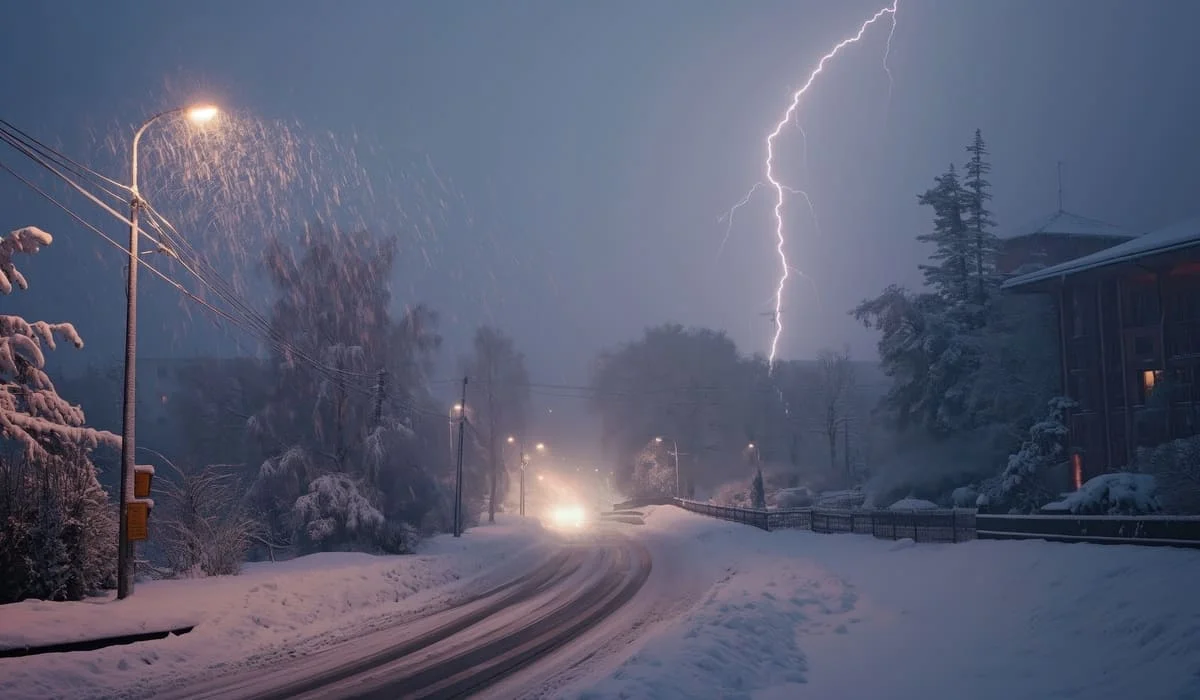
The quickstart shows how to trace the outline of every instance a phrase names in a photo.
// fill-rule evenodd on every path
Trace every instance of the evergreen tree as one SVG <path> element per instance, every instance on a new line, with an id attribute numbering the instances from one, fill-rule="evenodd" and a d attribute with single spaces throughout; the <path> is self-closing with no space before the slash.
<path id="1" fill-rule="evenodd" d="M 764 481 L 761 466 L 756 471 L 752 484 L 751 495 L 751 508 L 758 510 L 765 510 L 767 506 L 766 501 Z"/>
<path id="2" fill-rule="evenodd" d="M 934 187 L 918 196 L 918 203 L 934 209 L 934 228 L 931 233 L 919 235 L 917 240 L 934 244 L 935 249 L 929 258 L 934 263 L 920 266 L 928 286 L 932 287 L 942 298 L 954 305 L 970 300 L 972 270 L 970 241 L 964 218 L 964 207 L 966 200 L 955 168 L 952 164 L 944 174 L 936 178 Z"/>
<path id="3" fill-rule="evenodd" d="M 991 199 L 990 182 L 985 178 L 992 168 L 987 158 L 989 154 L 980 129 L 977 129 L 971 144 L 965 148 L 971 156 L 965 167 L 964 194 L 964 224 L 970 235 L 970 250 L 974 267 L 973 273 L 975 277 L 977 302 L 983 304 L 998 281 L 995 268 L 995 257 L 998 247 L 998 240 L 991 230 L 995 225 L 991 212 L 987 208 L 987 202 Z"/>

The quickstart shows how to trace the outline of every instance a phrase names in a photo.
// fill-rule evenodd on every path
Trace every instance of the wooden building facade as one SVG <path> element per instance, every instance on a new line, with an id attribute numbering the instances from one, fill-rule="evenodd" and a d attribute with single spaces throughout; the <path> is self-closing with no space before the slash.
<path id="1" fill-rule="evenodd" d="M 1067 418 L 1074 485 L 1097 475 L 1130 465 L 1138 448 L 1151 447 L 1176 438 L 1200 434 L 1200 219 L 1168 227 L 1090 255 L 1008 280 L 1003 286 L 1008 291 L 1049 293 L 1055 298 L 1058 311 L 1061 372 L 1064 379 L 1063 393 L 1078 404 Z"/>

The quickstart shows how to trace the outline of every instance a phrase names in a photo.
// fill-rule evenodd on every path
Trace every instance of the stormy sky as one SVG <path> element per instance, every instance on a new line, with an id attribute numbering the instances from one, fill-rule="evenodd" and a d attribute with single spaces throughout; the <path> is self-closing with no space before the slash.
<path id="1" fill-rule="evenodd" d="M 476 324 L 491 322 L 510 332 L 527 355 L 535 382 L 584 384 L 597 349 L 634 338 L 644 326 L 669 321 L 726 329 L 745 352 L 766 351 L 777 271 L 770 197 L 761 192 L 738 212 L 726 246 L 720 217 L 763 177 L 764 138 L 821 55 L 882 6 L 881 0 L 402 2 L 395 0 L 159 3 L 117 0 L 101 3 L 55 1 L 11 4 L 0 29 L 0 116 L 119 179 L 125 178 L 124 159 L 108 147 L 156 110 L 202 98 L 351 150 L 374 187 L 373 202 L 362 222 L 382 232 L 394 226 L 404 243 L 393 286 L 397 306 L 424 301 L 442 311 L 447 345 L 439 375 L 450 376 Z M 780 356 L 800 359 L 847 342 L 858 359 L 874 358 L 874 337 L 845 314 L 856 302 L 893 282 L 914 284 L 926 250 L 914 240 L 931 219 L 915 199 L 950 162 L 962 163 L 974 128 L 981 128 L 992 149 L 995 214 L 1004 233 L 1057 209 L 1056 161 L 1064 161 L 1066 210 L 1144 231 L 1196 214 L 1199 93 L 1193 88 L 1200 61 L 1194 40 L 1200 5 L 1188 0 L 1002 0 L 902 0 L 885 72 L 886 21 L 830 63 L 801 104 L 797 121 L 778 140 L 780 178 L 810 194 L 817 218 L 795 197 L 786 208 L 789 257 L 805 277 L 793 277 L 785 298 Z M 98 239 L 0 172 L 0 226 L 40 225 L 58 235 L 55 244 L 27 266 L 31 292 L 4 299 L 5 311 L 76 323 L 90 347 L 54 363 L 111 362 L 119 356 L 123 324 L 122 260 Z M 188 317 L 171 289 L 148 281 L 140 336 L 143 356 L 237 351 L 201 317 Z M 313 181 L 346 188 L 344 163 L 311 163 Z M 76 209 L 117 237 L 119 224 L 75 199 Z M 194 222 L 187 236 L 240 236 Z M 28 166 L 6 148 L 0 162 Z"/>

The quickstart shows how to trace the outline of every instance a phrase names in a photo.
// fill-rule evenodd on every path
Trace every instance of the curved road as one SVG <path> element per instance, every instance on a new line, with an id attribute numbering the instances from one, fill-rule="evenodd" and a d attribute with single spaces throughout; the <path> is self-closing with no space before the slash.
<path id="1" fill-rule="evenodd" d="M 293 698 L 454 698 L 467 696 L 533 662 L 542 655 L 562 646 L 610 615 L 636 594 L 651 573 L 650 553 L 632 539 L 604 530 L 572 540 L 541 566 L 516 579 L 485 592 L 457 606 L 402 625 L 378 631 L 275 668 L 237 675 L 179 689 L 179 698 L 258 698 L 274 700 Z"/>

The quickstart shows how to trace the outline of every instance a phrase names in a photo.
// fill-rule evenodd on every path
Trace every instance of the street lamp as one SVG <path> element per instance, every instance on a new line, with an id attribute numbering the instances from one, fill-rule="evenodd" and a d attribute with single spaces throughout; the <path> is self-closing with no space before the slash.
<path id="1" fill-rule="evenodd" d="M 519 480 L 519 513 L 524 518 L 526 509 L 525 504 L 526 500 L 525 495 L 525 474 L 529 459 L 523 448 L 523 441 L 516 437 L 511 435 L 507 437 L 506 442 L 511 445 L 517 445 L 519 454 L 519 465 L 520 469 Z"/>
<path id="2" fill-rule="evenodd" d="M 672 437 L 671 441 L 673 449 L 671 453 L 674 459 L 674 463 L 676 480 L 676 497 L 681 498 L 681 484 L 679 462 L 679 452 L 677 443 Z M 663 436 L 657 436 L 653 439 L 656 443 L 661 444 L 665 441 Z"/>
<path id="3" fill-rule="evenodd" d="M 134 499 L 135 446 L 136 348 L 138 247 L 139 241 L 138 212 L 145 202 L 140 195 L 138 177 L 138 149 L 141 138 L 150 125 L 163 118 L 184 115 L 195 123 L 208 122 L 218 114 L 218 108 L 210 105 L 195 105 L 161 112 L 147 119 L 135 132 L 131 147 L 129 241 L 129 261 L 127 277 L 127 303 L 122 428 L 121 481 L 119 519 L 117 577 L 117 599 L 124 599 L 132 593 L 134 580 L 133 562 L 134 556 L 133 544 L 129 537 L 129 505 Z"/>

